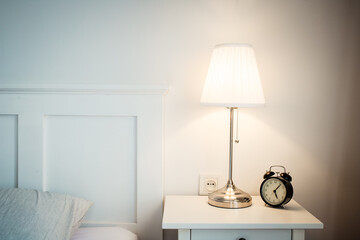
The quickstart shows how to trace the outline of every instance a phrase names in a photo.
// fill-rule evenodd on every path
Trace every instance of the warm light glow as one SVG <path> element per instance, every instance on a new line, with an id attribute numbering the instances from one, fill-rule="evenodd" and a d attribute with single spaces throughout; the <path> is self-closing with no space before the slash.
<path id="1" fill-rule="evenodd" d="M 213 51 L 201 99 L 201 103 L 209 105 L 228 107 L 252 107 L 266 104 L 265 101 L 259 73 L 258 70 L 254 52 L 252 46 L 245 44 L 221 44 L 216 46 Z"/>

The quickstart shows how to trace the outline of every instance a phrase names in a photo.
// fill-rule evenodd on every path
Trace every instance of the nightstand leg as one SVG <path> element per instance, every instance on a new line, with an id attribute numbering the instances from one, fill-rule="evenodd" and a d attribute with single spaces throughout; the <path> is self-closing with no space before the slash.
<path id="1" fill-rule="evenodd" d="M 302 229 L 298 230 L 292 230 L 292 240 L 305 240 L 305 230 L 301 230 Z"/>
<path id="2" fill-rule="evenodd" d="M 179 229 L 178 232 L 178 240 L 190 240 L 191 238 L 190 229 Z"/>

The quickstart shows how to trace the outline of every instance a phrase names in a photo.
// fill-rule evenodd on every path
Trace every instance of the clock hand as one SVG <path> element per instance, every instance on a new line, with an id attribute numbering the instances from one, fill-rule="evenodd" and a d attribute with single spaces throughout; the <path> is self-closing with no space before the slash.
<path id="1" fill-rule="evenodd" d="M 274 191 L 275 195 L 278 200 L 278 197 L 275 189 Z"/>
<path id="2" fill-rule="evenodd" d="M 277 199 L 278 199 L 277 192 L 276 194 L 277 189 L 282 185 L 280 183 L 279 186 L 275 189 L 273 191 Z"/>

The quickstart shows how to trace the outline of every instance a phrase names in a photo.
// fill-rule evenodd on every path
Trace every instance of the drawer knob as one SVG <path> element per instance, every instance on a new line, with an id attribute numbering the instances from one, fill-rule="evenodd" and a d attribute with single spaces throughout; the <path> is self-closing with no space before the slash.
<path id="1" fill-rule="evenodd" d="M 241 238 L 238 240 L 247 240 L 245 238 Z"/>

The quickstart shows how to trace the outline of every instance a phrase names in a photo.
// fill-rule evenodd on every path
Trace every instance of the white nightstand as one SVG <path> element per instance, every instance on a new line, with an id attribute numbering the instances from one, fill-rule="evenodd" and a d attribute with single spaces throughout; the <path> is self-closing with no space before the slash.
<path id="1" fill-rule="evenodd" d="M 295 201 L 293 199 L 287 204 L 285 209 L 277 209 L 266 207 L 259 196 L 253 196 L 253 205 L 247 208 L 237 209 L 226 209 L 210 206 L 207 202 L 207 196 L 166 196 L 165 203 L 163 221 L 162 225 L 163 229 L 178 229 L 179 240 L 240 240 L 244 239 L 249 240 L 305 240 L 305 229 L 323 229 L 323 223 L 321 222 Z"/>

